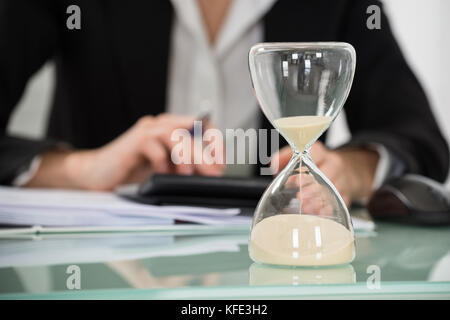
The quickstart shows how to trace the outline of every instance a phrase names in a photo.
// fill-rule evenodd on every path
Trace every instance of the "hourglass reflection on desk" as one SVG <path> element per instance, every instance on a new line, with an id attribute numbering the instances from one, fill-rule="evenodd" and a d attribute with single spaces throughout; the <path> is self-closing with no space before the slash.
<path id="1" fill-rule="evenodd" d="M 253 46 L 249 54 L 249 66 L 254 91 L 263 112 L 268 119 L 287 141 L 294 151 L 290 162 L 274 180 L 263 195 L 255 211 L 249 245 L 250 256 L 256 262 L 277 265 L 302 266 L 320 266 L 345 264 L 351 262 L 355 257 L 354 235 L 349 214 L 344 202 L 336 189 L 323 173 L 316 167 L 309 155 L 309 148 L 330 125 L 339 113 L 349 93 L 355 70 L 355 52 L 352 46 L 346 43 L 326 42 L 322 43 L 264 43 Z"/>

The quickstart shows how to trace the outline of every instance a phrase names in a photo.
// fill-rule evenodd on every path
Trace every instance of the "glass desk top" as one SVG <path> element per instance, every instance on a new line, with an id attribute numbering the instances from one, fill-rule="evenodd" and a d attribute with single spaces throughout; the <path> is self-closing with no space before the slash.
<path id="1" fill-rule="evenodd" d="M 79 299 L 244 299 L 261 298 L 265 299 L 334 298 L 342 299 L 389 298 L 401 299 L 406 298 L 450 298 L 450 227 L 429 228 L 377 222 L 375 231 L 356 234 L 357 255 L 351 265 L 331 268 L 278 268 L 254 264 L 248 256 L 249 227 L 216 227 L 183 225 L 177 230 L 124 233 L 70 234 L 50 234 L 35 236 L 17 236 L 0 239 L 0 298 Z"/>

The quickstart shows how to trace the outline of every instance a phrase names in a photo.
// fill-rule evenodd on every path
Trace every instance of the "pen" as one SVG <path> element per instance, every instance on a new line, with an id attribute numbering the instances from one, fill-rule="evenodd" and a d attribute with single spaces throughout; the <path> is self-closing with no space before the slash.
<path id="1" fill-rule="evenodd" d="M 201 123 L 201 127 L 203 128 L 210 119 L 210 113 L 211 112 L 207 111 L 202 113 L 197 117 L 196 121 L 202 122 Z M 195 123 L 189 131 L 189 132 L 193 137 L 194 135 L 196 125 Z"/>

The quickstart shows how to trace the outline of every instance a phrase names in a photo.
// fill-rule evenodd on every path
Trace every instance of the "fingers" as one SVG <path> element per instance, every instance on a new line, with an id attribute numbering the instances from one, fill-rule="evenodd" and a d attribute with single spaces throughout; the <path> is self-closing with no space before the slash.
<path id="1" fill-rule="evenodd" d="M 128 184 L 129 183 L 140 183 L 146 181 L 152 173 L 156 172 L 149 166 L 147 161 L 143 162 L 143 163 L 132 170 L 131 170 L 129 175 L 128 176 L 124 181 L 124 183 Z"/>
<path id="2" fill-rule="evenodd" d="M 324 173 L 326 177 L 332 181 L 334 183 L 337 179 L 340 173 L 341 168 L 343 168 L 336 162 L 340 162 L 332 155 L 329 155 L 329 158 L 321 163 L 318 167 L 322 173 Z"/>
<path id="3" fill-rule="evenodd" d="M 176 142 L 170 139 L 173 131 L 178 128 L 187 130 L 193 126 L 193 117 L 184 117 L 166 114 L 163 114 L 157 117 L 147 116 L 140 118 L 134 127 L 133 134 L 129 140 L 139 141 L 139 151 L 141 155 L 147 159 L 153 172 L 161 173 L 176 172 L 180 174 L 190 174 L 194 172 L 190 165 L 186 165 L 183 161 L 174 161 L 179 165 L 171 166 L 170 152 Z M 175 153 L 175 157 L 180 156 Z"/>
<path id="4" fill-rule="evenodd" d="M 336 199 L 327 188 L 320 184 L 315 180 L 314 176 L 302 170 L 300 174 L 295 174 L 289 177 L 284 185 L 288 188 L 298 190 L 297 197 L 299 199 L 301 212 L 309 214 L 313 214 L 329 216 L 333 214 Z M 343 158 L 336 152 L 327 150 L 321 142 L 316 142 L 311 149 L 311 156 L 318 167 L 331 181 L 338 191 L 347 206 L 351 205 L 351 194 L 349 190 L 350 181 L 346 172 L 346 167 Z M 277 161 L 279 164 L 284 155 L 288 162 L 291 156 L 288 148 L 284 148 L 275 154 L 272 161 L 277 165 Z"/>
<path id="5" fill-rule="evenodd" d="M 153 165 L 157 172 L 167 172 L 167 169 L 179 174 L 188 175 L 196 173 L 204 175 L 221 175 L 225 169 L 223 151 L 224 147 L 221 133 L 216 129 L 220 134 L 214 131 L 211 124 L 208 124 L 209 130 L 205 131 L 206 137 L 197 141 L 191 135 L 189 131 L 193 126 L 195 118 L 168 114 L 164 114 L 155 118 L 151 117 L 145 117 L 139 121 L 139 125 L 144 134 L 142 145 L 146 146 L 143 148 L 144 154 Z M 161 150 L 165 150 L 166 156 L 163 160 L 170 163 L 167 167 L 154 161 L 163 161 L 161 154 Z M 212 141 L 204 149 L 203 140 Z M 157 155 L 152 155 L 153 148 L 157 149 Z M 185 129 L 179 131 L 174 134 L 176 129 Z M 147 141 L 153 141 L 149 144 Z"/>
<path id="6" fill-rule="evenodd" d="M 177 115 L 165 113 L 163 113 L 154 118 L 157 125 L 165 126 L 169 126 L 173 129 L 179 128 L 188 129 L 188 130 L 192 128 L 194 124 L 195 118 L 196 117 L 185 115 Z"/>
<path id="7" fill-rule="evenodd" d="M 279 173 L 288 163 L 292 156 L 292 149 L 288 146 L 281 148 L 277 153 L 276 153 L 272 156 L 271 163 L 270 167 L 272 172 L 275 174 Z"/>
<path id="8" fill-rule="evenodd" d="M 209 128 L 204 134 L 203 139 L 200 143 L 194 143 L 194 151 L 202 155 L 202 159 L 199 163 L 195 165 L 196 172 L 203 175 L 213 176 L 217 176 L 222 175 L 226 167 L 225 162 L 225 147 L 221 132 L 217 129 L 213 128 Z"/>
<path id="9" fill-rule="evenodd" d="M 297 197 L 300 201 L 301 211 L 303 213 L 309 214 L 324 215 L 328 216 L 332 215 L 333 211 L 333 207 L 332 203 L 333 199 L 330 195 L 328 189 L 324 186 L 320 184 L 310 175 L 302 174 L 301 186 L 298 193 L 297 192 Z"/>
<path id="10" fill-rule="evenodd" d="M 349 186 L 349 181 L 343 176 L 345 175 L 340 175 L 333 181 L 332 182 L 334 186 L 335 186 L 345 203 L 348 208 L 351 205 L 352 199 L 350 190 L 348 184 Z"/>
<path id="11" fill-rule="evenodd" d="M 331 216 L 333 213 L 333 206 L 331 202 L 329 197 L 324 194 L 317 193 L 309 197 L 307 197 L 300 195 L 301 201 L 300 203 L 301 207 L 301 212 L 306 214 L 310 214 L 327 216 Z"/>
<path id="12" fill-rule="evenodd" d="M 171 130 L 166 127 L 158 127 L 149 132 L 150 137 L 158 141 L 164 148 L 167 155 L 167 162 L 171 164 L 171 167 L 175 173 L 185 175 L 190 175 L 194 173 L 194 166 L 192 148 L 193 143 L 192 138 L 188 132 L 181 133 L 178 137 L 181 139 L 172 139 L 172 132 L 176 129 Z"/>
<path id="13" fill-rule="evenodd" d="M 300 193 L 300 200 L 307 199 L 317 198 L 321 196 L 323 192 L 323 187 L 317 183 L 311 183 L 302 187 Z"/>
<path id="14" fill-rule="evenodd" d="M 329 152 L 329 153 L 325 161 L 324 161 L 318 166 L 320 170 L 324 173 L 333 184 L 336 188 L 347 206 L 350 206 L 352 201 L 350 190 L 350 182 L 347 176 L 346 171 L 344 160 L 340 156 L 334 152 Z"/>
<path id="15" fill-rule="evenodd" d="M 152 139 L 145 139 L 142 144 L 141 149 L 142 152 L 149 161 L 152 169 L 152 171 L 159 173 L 169 173 L 169 168 L 168 155 L 166 150 L 164 146 L 158 140 Z"/>
<path id="16" fill-rule="evenodd" d="M 329 203 L 322 201 L 323 199 L 318 198 L 316 199 L 307 199 L 302 201 L 301 204 L 301 213 L 315 215 L 323 216 L 327 216 L 328 217 L 333 215 L 333 206 Z"/>
<path id="17" fill-rule="evenodd" d="M 180 174 L 192 174 L 197 173 L 202 175 L 217 176 L 222 174 L 225 168 L 224 161 L 224 146 L 222 138 L 222 134 L 218 129 L 214 129 L 210 123 L 208 129 L 203 129 L 203 135 L 200 137 L 193 136 L 190 134 L 184 134 L 183 139 L 185 140 L 180 152 L 186 153 L 182 159 L 172 158 L 176 172 Z M 160 132 L 158 136 L 172 155 L 176 157 L 177 153 L 171 152 L 179 146 L 180 141 L 173 138 L 172 132 L 167 130 L 164 127 L 164 132 Z M 174 122 L 167 122 L 166 126 L 173 126 Z M 206 144 L 205 142 L 210 142 Z"/>
<path id="18" fill-rule="evenodd" d="M 325 161 L 329 152 L 328 150 L 321 141 L 316 141 L 312 146 L 310 152 L 311 157 L 314 162 L 319 167 L 321 163 Z"/>
<path id="19" fill-rule="evenodd" d="M 289 188 L 296 188 L 304 187 L 308 185 L 316 182 L 313 176 L 307 173 L 301 173 L 303 174 L 299 174 L 291 175 L 286 181 L 286 187 Z"/>

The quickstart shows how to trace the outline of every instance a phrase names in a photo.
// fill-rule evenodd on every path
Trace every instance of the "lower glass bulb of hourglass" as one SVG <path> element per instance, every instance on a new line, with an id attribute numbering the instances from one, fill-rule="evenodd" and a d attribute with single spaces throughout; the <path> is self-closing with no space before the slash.
<path id="1" fill-rule="evenodd" d="M 253 260 L 258 262 L 276 265 L 310 266 L 331 265 L 338 265 L 347 263 L 353 260 L 354 256 L 354 241 L 352 233 L 342 225 L 329 219 L 311 215 L 291 214 L 281 214 L 264 219 L 256 225 L 252 231 L 250 242 L 250 254 Z"/>
<path id="2" fill-rule="evenodd" d="M 288 176 L 282 185 L 274 182 L 275 187 L 266 195 L 273 198 L 278 194 L 278 199 L 271 201 L 265 198 L 262 202 L 267 205 L 273 213 L 255 224 L 252 230 L 249 249 L 252 260 L 263 263 L 277 265 L 306 266 L 317 266 L 338 265 L 351 262 L 355 254 L 354 240 L 352 231 L 337 221 L 334 215 L 341 205 L 334 194 L 324 182 L 319 183 L 308 167 L 303 167 L 300 158 L 298 163 L 286 172 L 282 173 Z M 323 116 L 298 116 L 294 117 L 285 117 L 273 121 L 276 126 L 295 147 L 298 151 L 304 151 L 305 147 L 317 138 L 331 123 L 333 117 Z M 305 199 L 301 197 L 301 189 L 305 181 L 313 181 L 323 194 L 315 199 Z M 293 201 L 298 204 L 298 208 L 291 208 L 286 211 L 286 207 L 280 205 L 278 213 L 272 203 L 279 203 L 280 199 L 288 198 L 290 193 Z M 303 202 L 325 202 L 323 208 L 310 212 L 302 211 Z M 263 206 L 256 209 L 263 212 L 268 209 Z M 291 192 L 287 192 L 289 188 Z"/>

